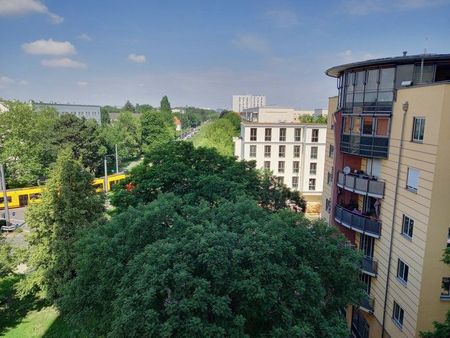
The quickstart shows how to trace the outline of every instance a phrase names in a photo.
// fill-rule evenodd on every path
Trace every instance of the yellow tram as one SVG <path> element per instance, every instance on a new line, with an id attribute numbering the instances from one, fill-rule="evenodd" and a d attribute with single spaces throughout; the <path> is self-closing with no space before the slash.
<path id="1" fill-rule="evenodd" d="M 13 189 L 8 189 L 7 192 L 8 203 L 8 207 L 11 208 L 23 207 L 37 202 L 40 200 L 42 192 L 42 186 L 38 186 L 36 187 L 29 187 Z M 119 174 L 108 175 L 108 182 L 107 191 L 110 191 L 114 185 L 125 178 L 125 173 L 117 173 Z M 104 191 L 104 178 L 95 178 L 92 183 L 98 192 Z M 4 209 L 4 197 L 0 192 L 0 209 Z"/>

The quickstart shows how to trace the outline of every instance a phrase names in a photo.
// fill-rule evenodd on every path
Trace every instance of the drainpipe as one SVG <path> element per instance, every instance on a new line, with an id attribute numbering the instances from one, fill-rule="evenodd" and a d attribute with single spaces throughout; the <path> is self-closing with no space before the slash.
<path id="1" fill-rule="evenodd" d="M 393 211 L 391 228 L 391 232 L 389 248 L 387 276 L 384 299 L 383 317 L 382 324 L 382 338 L 386 337 L 385 336 L 385 326 L 387 303 L 388 292 L 390 277 L 391 263 L 393 243 L 394 232 L 394 228 L 396 215 L 397 205 L 397 201 L 399 182 L 399 178 L 401 166 L 400 162 L 402 157 L 403 150 L 404 128 L 406 116 L 409 106 L 408 101 L 405 101 L 402 106 L 403 112 L 403 117 L 402 122 L 400 142 L 399 149 L 399 153 L 397 169 L 397 175 L 395 189 L 393 207 Z"/>

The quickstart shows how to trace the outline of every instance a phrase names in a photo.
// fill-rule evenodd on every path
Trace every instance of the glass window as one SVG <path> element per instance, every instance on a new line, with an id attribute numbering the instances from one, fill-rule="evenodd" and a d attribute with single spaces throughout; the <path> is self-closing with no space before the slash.
<path id="1" fill-rule="evenodd" d="M 319 129 L 312 129 L 312 135 L 311 142 L 318 142 L 319 136 Z"/>
<path id="2" fill-rule="evenodd" d="M 330 143 L 329 148 L 329 157 L 332 158 L 334 157 L 334 145 L 331 145 Z"/>
<path id="3" fill-rule="evenodd" d="M 418 187 L 420 172 L 419 170 L 412 168 L 408 168 L 407 179 L 407 183 L 406 188 L 411 191 L 416 192 L 417 192 L 418 188 Z"/>
<path id="4" fill-rule="evenodd" d="M 300 146 L 296 145 L 295 146 L 294 144 L 293 155 L 295 158 L 299 158 L 300 156 Z"/>
<path id="5" fill-rule="evenodd" d="M 283 161 L 279 161 L 278 164 L 278 172 L 280 173 L 284 173 L 285 171 L 285 162 Z"/>
<path id="6" fill-rule="evenodd" d="M 250 141 L 256 141 L 257 139 L 257 128 L 251 128 L 250 131 Z"/>
<path id="7" fill-rule="evenodd" d="M 299 161 L 293 161 L 293 173 L 299 173 Z"/>
<path id="8" fill-rule="evenodd" d="M 271 141 L 272 129 L 270 128 L 265 128 L 265 141 Z"/>
<path id="9" fill-rule="evenodd" d="M 356 82 L 355 91 L 363 91 L 364 89 L 365 75 L 365 71 L 360 71 L 356 73 Z"/>
<path id="10" fill-rule="evenodd" d="M 413 130 L 412 141 L 415 142 L 423 142 L 424 132 L 425 118 L 414 117 L 413 120 Z"/>
<path id="11" fill-rule="evenodd" d="M 250 152 L 249 156 L 252 157 L 256 157 L 256 145 L 250 145 Z"/>
<path id="12" fill-rule="evenodd" d="M 350 130 L 351 118 L 350 116 L 346 116 L 342 119 L 344 119 L 343 123 L 344 127 L 344 134 L 350 134 Z"/>
<path id="13" fill-rule="evenodd" d="M 380 91 L 385 90 L 391 90 L 394 88 L 395 68 L 383 68 L 385 69 L 381 69 L 380 76 L 380 80 L 379 89 Z"/>
<path id="14" fill-rule="evenodd" d="M 389 119 L 387 118 L 377 118 L 376 121 L 376 136 L 388 136 L 389 128 Z"/>
<path id="15" fill-rule="evenodd" d="M 277 177 L 277 180 L 278 184 L 282 185 L 283 183 L 284 185 L 284 177 L 280 176 L 281 177 Z"/>
<path id="16" fill-rule="evenodd" d="M 373 118 L 371 117 L 364 117 L 363 120 L 363 127 L 362 134 L 367 135 L 372 135 L 373 133 Z"/>
<path id="17" fill-rule="evenodd" d="M 331 200 L 327 198 L 326 199 L 326 206 L 325 208 L 328 213 L 332 212 L 331 211 Z"/>
<path id="18" fill-rule="evenodd" d="M 317 163 L 310 163 L 310 175 L 316 175 L 317 171 Z"/>
<path id="19" fill-rule="evenodd" d="M 286 128 L 280 128 L 279 133 L 280 131 L 279 137 L 279 141 L 286 141 Z"/>
<path id="20" fill-rule="evenodd" d="M 279 147 L 279 157 L 285 157 L 285 153 L 286 147 L 287 146 L 281 145 Z"/>
<path id="21" fill-rule="evenodd" d="M 310 158 L 313 159 L 317 159 L 318 153 L 318 147 L 314 146 L 312 147 L 311 148 L 311 153 Z"/>
<path id="22" fill-rule="evenodd" d="M 264 169 L 269 170 L 270 170 L 270 161 L 264 161 Z"/>
<path id="23" fill-rule="evenodd" d="M 367 74 L 367 78 L 365 90 L 366 92 L 369 91 L 376 91 L 378 86 L 378 78 L 379 70 L 377 69 L 371 69 L 373 70 L 368 70 Z"/>
<path id="24" fill-rule="evenodd" d="M 299 128 L 295 128 L 295 138 L 294 138 L 296 142 L 297 142 L 301 141 L 301 129 Z"/>
<path id="25" fill-rule="evenodd" d="M 394 321 L 398 326 L 402 327 L 403 323 L 404 315 L 404 310 L 394 301 L 393 311 L 393 315 L 392 317 Z"/>
<path id="26" fill-rule="evenodd" d="M 416 65 L 414 71 L 414 78 L 413 83 L 416 84 L 420 84 L 431 83 L 433 82 L 434 72 L 434 65 L 426 65 L 423 67 L 423 71 L 422 73 L 421 66 L 422 65 Z"/>
<path id="27" fill-rule="evenodd" d="M 309 190 L 311 191 L 315 191 L 316 187 L 316 179 L 311 179 L 313 178 L 309 179 Z"/>
<path id="28" fill-rule="evenodd" d="M 292 177 L 292 187 L 294 188 L 298 188 L 298 177 L 294 177 L 296 176 Z"/>
<path id="29" fill-rule="evenodd" d="M 403 215 L 402 230 L 402 234 L 403 234 L 411 238 L 413 237 L 414 220 L 405 215 Z"/>
<path id="30" fill-rule="evenodd" d="M 266 145 L 264 148 L 264 156 L 266 157 L 270 157 L 271 155 L 271 147 L 270 145 Z"/>
<path id="31" fill-rule="evenodd" d="M 444 277 L 443 279 L 442 277 L 441 290 L 441 298 L 445 298 L 446 299 L 450 298 L 450 277 Z"/>
<path id="32" fill-rule="evenodd" d="M 352 128 L 352 134 L 356 134 L 356 135 L 360 134 L 361 130 L 361 118 L 359 117 L 353 117 L 352 120 L 353 125 Z"/>
<path id="33" fill-rule="evenodd" d="M 327 172 L 327 183 L 329 186 L 332 182 L 332 174 L 331 172 Z"/>
<path id="34" fill-rule="evenodd" d="M 406 284 L 408 280 L 409 269 L 408 265 L 403 262 L 402 260 L 398 259 L 397 274 L 397 278 L 398 278 L 403 282 Z"/>

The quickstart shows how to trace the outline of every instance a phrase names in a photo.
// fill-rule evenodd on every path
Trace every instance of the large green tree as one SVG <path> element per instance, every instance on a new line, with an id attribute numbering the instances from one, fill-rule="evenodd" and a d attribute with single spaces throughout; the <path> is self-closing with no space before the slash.
<path id="1" fill-rule="evenodd" d="M 164 143 L 174 139 L 175 135 L 175 129 L 173 121 L 171 116 L 167 118 L 168 113 L 164 114 L 156 110 L 150 110 L 144 112 L 141 116 L 142 147 L 144 152 L 148 152 Z"/>
<path id="2" fill-rule="evenodd" d="M 100 219 L 104 209 L 102 196 L 97 194 L 92 184 L 92 175 L 84 168 L 80 162 L 73 158 L 73 151 L 69 147 L 61 152 L 44 188 L 41 203 L 32 205 L 27 209 L 26 220 L 31 229 L 28 239 L 29 247 L 27 251 L 26 265 L 30 268 L 25 278 L 20 284 L 20 293 L 23 295 L 31 293 L 36 293 L 43 297 L 53 300 L 59 297 L 62 287 L 74 277 L 73 259 L 74 255 L 73 244 L 81 230 L 92 228 L 94 222 Z"/>
<path id="3" fill-rule="evenodd" d="M 171 113 L 171 106 L 169 100 L 167 96 L 164 96 L 161 101 L 160 104 L 160 108 L 161 112 L 166 113 Z"/>
<path id="4" fill-rule="evenodd" d="M 238 136 L 239 132 L 234 124 L 227 118 L 221 118 L 203 126 L 200 130 L 198 134 L 194 137 L 193 142 L 196 147 L 202 147 L 215 148 L 221 155 L 228 156 L 234 156 L 234 144 L 232 138 Z"/>
<path id="5" fill-rule="evenodd" d="M 15 263 L 12 247 L 9 243 L 7 243 L 4 237 L 0 233 L 0 278 L 5 276 L 9 274 L 13 271 L 14 267 L 14 261 Z"/>

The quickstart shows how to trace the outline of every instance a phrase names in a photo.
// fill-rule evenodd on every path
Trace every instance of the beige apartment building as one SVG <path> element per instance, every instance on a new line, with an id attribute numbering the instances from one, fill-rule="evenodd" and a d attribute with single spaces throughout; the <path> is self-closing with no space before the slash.
<path id="1" fill-rule="evenodd" d="M 324 177 L 328 183 L 324 185 L 322 217 L 339 228 L 364 256 L 361 268 L 361 280 L 365 283 L 367 294 L 358 306 L 352 306 L 346 313 L 354 337 L 419 337 L 420 331 L 433 330 L 432 321 L 443 321 L 450 308 L 450 268 L 441 261 L 444 249 L 449 245 L 450 223 L 450 54 L 443 55 L 429 54 L 371 60 L 333 67 L 326 71 L 327 75 L 337 78 L 338 96 L 329 98 L 329 113 Z"/>
<path id="2" fill-rule="evenodd" d="M 241 113 L 241 133 L 239 138 L 234 138 L 235 146 L 235 155 L 240 160 L 255 160 L 257 168 L 271 170 L 279 181 L 292 189 L 297 190 L 303 195 L 307 203 L 307 215 L 319 217 L 320 213 L 326 138 L 326 124 L 300 123 L 299 117 L 306 114 L 312 115 L 315 111 L 297 110 L 292 108 L 270 107 L 260 107 L 248 109 Z"/>

